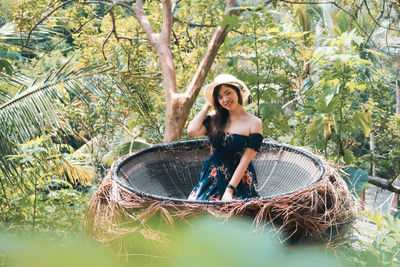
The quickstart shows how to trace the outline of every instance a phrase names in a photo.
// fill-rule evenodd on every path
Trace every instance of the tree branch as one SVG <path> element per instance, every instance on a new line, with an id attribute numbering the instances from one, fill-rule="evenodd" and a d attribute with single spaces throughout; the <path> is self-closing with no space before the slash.
<path id="1" fill-rule="evenodd" d="M 334 2 L 334 6 L 341 10 L 347 14 L 351 17 L 358 27 L 364 34 L 366 36 L 370 35 L 362 28 L 362 26 L 357 22 L 357 18 L 349 12 L 342 7 L 335 3 Z M 377 46 L 373 40 L 371 40 L 372 44 L 376 49 L 385 54 L 388 52 L 384 51 Z"/>
<path id="2" fill-rule="evenodd" d="M 385 179 L 379 177 L 369 176 L 368 179 L 368 183 L 372 184 L 378 187 L 389 191 L 392 192 L 400 194 L 400 187 L 392 185 L 392 183 L 387 183 L 389 182 Z"/>
<path id="3" fill-rule="evenodd" d="M 102 52 L 104 60 L 107 60 L 107 58 L 104 51 L 105 44 L 106 44 L 112 34 L 114 34 L 114 35 L 118 42 L 119 42 L 119 36 L 117 34 L 116 29 L 116 25 L 114 13 L 113 12 L 111 7 L 110 10 L 109 10 L 112 22 L 112 29 L 106 38 L 102 45 Z M 132 41 L 131 39 L 130 41 Z"/>
<path id="4" fill-rule="evenodd" d="M 204 27 L 213 28 L 219 26 L 216 24 L 205 24 L 190 22 L 182 21 L 179 19 L 175 17 L 173 17 L 173 21 L 178 21 L 180 23 L 188 25 L 186 26 L 194 27 L 198 27 L 202 28 Z M 232 29 L 233 32 L 236 32 L 240 34 L 242 34 L 244 33 L 235 29 Z"/>
<path id="5" fill-rule="evenodd" d="M 174 67 L 172 53 L 170 47 L 170 43 L 172 28 L 172 21 L 171 0 L 162 0 L 163 6 L 163 25 L 161 33 L 154 33 L 154 32 L 143 10 L 143 0 L 137 0 L 134 9 L 128 3 L 119 1 L 118 4 L 128 9 L 135 14 L 136 18 L 145 32 L 150 43 L 154 49 L 157 53 L 160 61 L 163 78 L 163 82 L 165 90 L 166 97 L 167 109 L 171 100 L 172 95 L 177 92 L 175 72 Z"/>
<path id="6" fill-rule="evenodd" d="M 155 34 L 147 18 L 144 13 L 143 8 L 143 0 L 137 0 L 134 9 L 130 6 L 124 3 L 121 3 L 121 5 L 127 8 L 133 12 L 135 14 L 136 18 L 141 25 L 147 36 L 152 46 L 157 50 L 158 42 L 158 34 Z"/>
<path id="7" fill-rule="evenodd" d="M 124 36 L 118 36 L 116 27 L 116 23 L 114 13 L 112 10 L 109 10 L 110 15 L 111 17 L 112 25 L 112 29 L 104 41 L 102 45 L 102 52 L 104 60 L 107 60 L 107 58 L 104 51 L 105 44 L 107 43 L 112 34 L 113 34 L 118 42 L 119 42 L 120 39 L 124 39 L 129 40 L 132 44 L 133 38 L 128 37 Z"/>
<path id="8" fill-rule="evenodd" d="M 105 44 L 106 44 L 110 37 L 113 33 L 113 29 L 112 31 L 110 31 L 103 43 L 102 46 L 101 50 L 103 55 L 104 60 L 107 61 L 107 58 L 104 51 Z"/>
<path id="9" fill-rule="evenodd" d="M 162 0 L 163 10 L 163 24 L 160 37 L 164 42 L 168 42 L 168 44 L 170 43 L 170 39 L 172 30 L 172 10 L 171 1 L 169 0 Z"/>
<path id="10" fill-rule="evenodd" d="M 195 27 L 216 27 L 219 25 L 215 24 L 205 24 L 190 22 L 183 21 L 176 17 L 173 17 L 173 21 L 176 21 L 183 24 L 187 24 L 188 26 Z"/>
<path id="11" fill-rule="evenodd" d="M 39 25 L 46 19 L 56 11 L 62 7 L 76 0 L 69 0 L 61 4 L 57 7 L 55 8 L 46 15 L 44 16 L 38 21 L 37 22 L 28 33 L 28 35 L 25 43 L 23 47 L 27 47 L 28 44 L 30 40 L 33 30 L 37 28 L 38 26 Z"/>
<path id="12" fill-rule="evenodd" d="M 292 4 L 335 4 L 335 1 L 331 1 L 317 2 L 308 2 L 294 1 L 282 0 L 278 0 L 281 2 Z M 269 2 L 271 2 L 270 0 Z"/>
<path id="13" fill-rule="evenodd" d="M 364 6 L 364 1 L 362 2 L 361 3 L 354 12 L 354 16 L 357 17 L 358 17 L 358 14 L 362 8 L 363 4 Z"/>
<path id="14" fill-rule="evenodd" d="M 114 14 L 111 9 L 110 14 L 112 21 L 112 23 L 113 27 L 112 32 L 119 43 L 120 38 L 121 39 L 125 39 L 131 42 L 132 44 L 132 41 L 135 39 L 127 36 L 119 36 L 117 33 L 116 22 Z"/>
<path id="15" fill-rule="evenodd" d="M 395 31 L 400 32 L 400 29 L 393 28 L 384 26 L 379 23 L 380 18 L 383 16 L 385 8 L 386 0 L 383 0 L 382 5 L 382 10 L 378 18 L 376 20 L 372 15 L 367 2 L 366 0 L 363 0 L 364 3 L 365 1 L 365 5 L 367 9 L 369 15 L 374 22 L 375 24 L 374 29 L 376 25 L 385 29 Z"/>
<path id="16" fill-rule="evenodd" d="M 391 51 L 390 50 L 388 39 L 388 35 L 389 35 L 387 31 L 385 34 L 385 42 L 386 46 L 388 49 L 388 50 L 389 55 Z M 388 14 L 391 14 L 392 9 L 393 5 L 389 5 L 389 9 Z M 391 23 L 391 19 L 389 19 L 389 22 L 388 27 L 390 28 Z"/>
<path id="17" fill-rule="evenodd" d="M 55 44 L 42 55 L 35 63 L 33 67 L 35 67 L 42 58 L 49 53 L 56 47 L 61 43 L 64 41 L 73 34 L 78 32 L 86 25 L 95 18 L 99 16 L 95 14 L 94 15 L 81 25 L 80 25 L 78 29 L 75 30 L 66 36 L 58 42 Z M 100 16 L 103 16 L 105 15 L 113 9 L 115 5 L 112 5 L 105 13 Z"/>
<path id="18" fill-rule="evenodd" d="M 189 30 L 186 26 L 186 34 L 189 41 L 193 48 L 195 48 L 196 47 L 192 40 L 192 37 L 191 39 L 189 32 Z"/>
<path id="19" fill-rule="evenodd" d="M 114 35 L 117 40 L 118 42 L 119 40 L 119 38 L 116 31 L 116 23 L 114 13 L 111 9 L 110 11 L 110 15 L 112 23 L 112 31 L 111 31 Z"/>
<path id="20" fill-rule="evenodd" d="M 198 94 L 216 56 L 220 47 L 223 43 L 227 34 L 227 26 L 223 27 L 217 27 L 217 28 L 208 46 L 204 56 L 197 69 L 185 93 L 193 102 L 195 98 Z M 238 6 L 235 0 L 226 0 L 226 5 L 225 14 L 234 14 L 239 15 L 243 10 L 234 10 L 234 8 Z M 273 1 L 268 1 L 264 4 L 268 4 Z"/>
<path id="21" fill-rule="evenodd" d="M 367 44 L 371 38 L 372 35 L 375 30 L 377 25 L 379 25 L 378 21 L 380 20 L 384 13 L 385 9 L 385 5 L 386 1 L 384 0 L 383 1 L 382 11 L 381 12 L 376 21 L 372 15 L 368 6 L 367 0 L 363 0 L 363 3 L 365 3 L 365 5 L 371 18 L 373 19 L 375 23 L 366 41 Z"/>
<path id="22" fill-rule="evenodd" d="M 89 1 L 79 2 L 82 4 L 102 4 L 109 5 L 113 5 L 112 3 L 113 2 L 109 0 L 105 0 L 111 3 L 109 3 L 103 1 L 99 1 L 91 0 L 93 1 Z"/>

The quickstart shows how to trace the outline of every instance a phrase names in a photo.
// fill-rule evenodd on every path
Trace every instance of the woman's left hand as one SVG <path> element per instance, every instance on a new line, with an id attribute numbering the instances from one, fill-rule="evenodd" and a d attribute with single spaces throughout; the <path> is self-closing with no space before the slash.
<path id="1" fill-rule="evenodd" d="M 221 200 L 224 201 L 228 201 L 233 200 L 233 193 L 231 189 L 227 188 L 225 191 L 223 196 Z"/>

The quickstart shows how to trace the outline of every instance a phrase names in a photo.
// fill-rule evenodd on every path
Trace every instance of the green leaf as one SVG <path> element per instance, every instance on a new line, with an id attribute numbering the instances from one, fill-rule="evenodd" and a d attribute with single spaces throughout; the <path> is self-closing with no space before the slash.
<path id="1" fill-rule="evenodd" d="M 344 160 L 346 164 L 351 164 L 354 160 L 355 158 L 353 152 L 350 150 L 346 149 L 345 151 L 344 149 Z"/>
<path id="2" fill-rule="evenodd" d="M 267 31 L 265 31 L 269 34 L 274 33 L 280 33 L 281 31 L 278 27 L 275 27 L 267 29 Z"/>
<path id="3" fill-rule="evenodd" d="M 16 52 L 11 52 L 7 54 L 7 57 L 11 60 L 17 60 L 22 61 L 22 58 L 20 54 Z"/>
<path id="4" fill-rule="evenodd" d="M 360 195 L 363 189 L 368 182 L 368 172 L 365 171 L 354 167 L 348 167 L 343 169 L 349 175 L 347 176 L 343 176 L 343 178 L 346 182 L 348 186 L 350 191 L 354 194 L 358 196 Z"/>
<path id="5" fill-rule="evenodd" d="M 194 222 L 193 230 L 184 232 L 178 236 L 176 253 L 172 258 L 176 266 L 265 266 L 293 266 L 304 267 L 313 266 L 314 261 L 323 262 L 325 267 L 337 266 L 338 262 L 330 252 L 323 252 L 306 248 L 302 248 L 294 250 L 288 250 L 277 241 L 277 234 L 267 228 L 263 233 L 251 232 L 251 223 L 244 220 L 230 220 L 223 224 L 215 219 L 206 218 L 202 218 Z M 281 259 L 285 259 L 283 265 Z"/>
<path id="6" fill-rule="evenodd" d="M 262 114 L 263 121 L 265 126 L 269 126 L 270 122 L 274 123 L 274 126 L 280 130 L 284 132 L 286 132 L 289 130 L 289 126 L 283 111 L 281 105 L 277 103 L 261 103 L 259 107 Z"/>
<path id="7" fill-rule="evenodd" d="M 365 138 L 366 137 L 368 137 L 372 127 L 371 124 L 371 116 L 370 111 L 366 111 L 360 112 L 362 111 L 356 111 L 353 117 L 353 121 L 354 121 L 356 127 L 361 127 L 362 131 L 363 130 Z"/>
<path id="8" fill-rule="evenodd" d="M 2 59 L 6 58 L 8 52 L 8 48 L 6 47 L 4 47 L 0 49 L 0 58 L 4 58 Z"/>
<path id="9" fill-rule="evenodd" d="M 340 99 L 339 95 L 335 94 L 326 107 L 326 113 L 330 113 L 334 111 L 334 110 L 339 108 L 338 103 L 339 105 Z"/>
<path id="10" fill-rule="evenodd" d="M 332 93 L 326 96 L 325 97 L 326 105 L 328 106 L 335 95 L 335 93 Z"/>
<path id="11" fill-rule="evenodd" d="M 255 64 L 257 64 L 257 61 L 261 58 L 257 57 L 250 57 L 249 60 Z"/>
<path id="12" fill-rule="evenodd" d="M 309 135 L 311 140 L 313 141 L 317 141 L 319 138 L 319 134 L 324 132 L 324 126 L 322 117 L 318 116 L 313 116 L 309 124 L 306 129 L 306 133 Z"/>
<path id="13" fill-rule="evenodd" d="M 120 154 L 124 155 L 132 152 L 129 150 L 138 150 L 146 148 L 150 146 L 151 145 L 143 141 L 137 140 L 132 144 L 131 141 L 129 141 L 122 143 L 116 147 L 116 149 Z"/>
<path id="14" fill-rule="evenodd" d="M 310 31 L 305 31 L 303 32 L 290 33 L 289 31 L 288 35 L 289 37 L 294 38 L 298 38 L 310 33 Z"/>
<path id="15" fill-rule="evenodd" d="M 278 120 L 279 119 L 281 114 L 283 114 L 283 111 L 280 104 L 276 103 L 264 103 L 260 104 L 260 109 L 263 115 L 263 118 L 269 121 L 276 120 Z"/>
<path id="16" fill-rule="evenodd" d="M 117 262 L 110 252 L 100 248 L 92 241 L 82 236 L 77 235 L 68 239 L 66 243 L 67 238 L 62 238 L 54 234 L 42 233 L 36 233 L 20 232 L 13 236 L 2 233 L 0 236 L 0 252 L 2 256 L 7 259 L 7 266 L 57 266 L 61 267 L 72 266 L 80 267 L 85 266 L 112 267 L 118 266 Z M 22 258 L 19 254 L 23 251 L 24 255 Z"/>
<path id="17" fill-rule="evenodd" d="M 6 60 L 0 59 L 0 72 L 4 69 L 7 75 L 12 75 L 13 69 L 11 63 Z"/>
<path id="18" fill-rule="evenodd" d="M 242 36 L 240 36 L 233 38 L 231 41 L 231 45 L 235 45 L 236 43 L 241 41 L 242 40 Z"/>
<path id="19" fill-rule="evenodd" d="M 238 57 L 234 56 L 234 57 L 229 58 L 229 60 L 227 64 L 227 66 L 232 67 L 236 67 L 239 61 Z"/>
<path id="20" fill-rule="evenodd" d="M 355 90 L 358 90 L 362 92 L 364 92 L 366 88 L 366 84 L 361 83 L 357 82 L 347 82 L 346 85 L 347 89 L 348 87 L 351 93 L 352 92 Z"/>
<path id="21" fill-rule="evenodd" d="M 3 127 L 0 128 L 0 168 L 2 173 L 12 172 L 16 165 L 10 160 L 6 160 L 4 156 L 14 154 L 15 143 L 24 143 L 32 139 L 41 134 L 46 127 L 59 130 L 60 126 L 59 118 L 56 113 L 58 106 L 56 100 L 60 98 L 58 92 L 64 90 L 73 96 L 79 98 L 86 103 L 90 102 L 90 94 L 101 95 L 102 91 L 114 86 L 119 88 L 109 75 L 105 75 L 103 67 L 95 64 L 86 68 L 82 68 L 77 70 L 66 69 L 62 66 L 63 71 L 59 72 L 55 75 L 49 75 L 42 81 L 30 87 L 26 86 L 24 91 L 16 95 L 7 102 L 3 102 L 0 106 L 0 123 Z"/>
<path id="22" fill-rule="evenodd" d="M 228 32 L 232 29 L 239 26 L 239 23 L 238 16 L 234 14 L 230 15 L 229 14 L 225 14 L 222 16 L 222 20 L 218 25 L 222 27 L 223 27 L 227 26 L 227 30 Z"/>

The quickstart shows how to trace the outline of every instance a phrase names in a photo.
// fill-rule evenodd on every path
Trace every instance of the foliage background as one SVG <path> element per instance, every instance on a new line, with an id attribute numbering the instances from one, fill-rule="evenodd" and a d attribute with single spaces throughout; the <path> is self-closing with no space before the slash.
<path id="1" fill-rule="evenodd" d="M 119 157 L 162 141 L 165 127 L 165 100 L 159 61 L 139 24 L 127 9 L 109 2 L 32 0 L 18 1 L 1 0 L 0 13 L 0 164 L 0 205 L 1 227 L 7 234 L 16 231 L 53 232 L 65 239 L 72 232 L 82 232 L 87 203 L 106 169 Z M 218 73 L 231 73 L 244 81 L 251 89 L 251 100 L 245 108 L 263 120 L 264 137 L 296 145 L 311 147 L 347 170 L 352 169 L 392 181 L 398 177 L 400 170 L 400 107 L 399 92 L 399 2 L 382 0 L 356 1 L 337 1 L 333 4 L 292 4 L 287 1 L 274 1 L 266 7 L 262 1 L 240 1 L 245 10 L 240 16 L 224 16 L 225 1 L 195 1 L 184 0 L 176 2 L 171 43 L 179 90 L 185 91 L 203 55 L 217 25 L 228 25 L 231 30 L 220 49 L 206 82 L 210 82 Z M 364 254 L 372 253 L 375 257 L 371 262 L 390 264 L 388 259 L 398 259 L 398 221 L 390 217 L 368 214 L 366 218 L 376 227 L 375 235 L 367 243 L 355 236 L 349 240 L 351 254 L 342 256 L 355 264 L 368 265 L 369 261 L 359 262 Z M 145 1 L 145 11 L 154 29 L 159 31 L 162 12 L 159 1 Z M 192 109 L 189 120 L 201 109 L 205 99 L 200 95 Z M 63 5 L 41 22 L 40 17 L 59 6 Z M 383 237 L 385 231 L 396 234 Z M 356 177 L 350 171 L 350 180 Z M 183 139 L 191 138 L 184 133 Z"/>

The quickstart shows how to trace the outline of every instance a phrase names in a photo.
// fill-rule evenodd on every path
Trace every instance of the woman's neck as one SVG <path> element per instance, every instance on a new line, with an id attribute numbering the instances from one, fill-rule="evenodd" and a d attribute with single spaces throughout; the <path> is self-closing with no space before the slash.
<path id="1" fill-rule="evenodd" d="M 244 113 L 245 113 L 245 112 L 244 108 L 240 105 L 238 105 L 236 109 L 229 111 L 230 117 L 232 119 L 239 117 Z"/>

